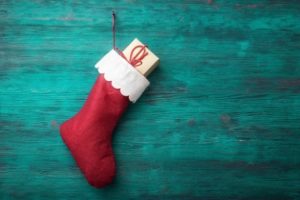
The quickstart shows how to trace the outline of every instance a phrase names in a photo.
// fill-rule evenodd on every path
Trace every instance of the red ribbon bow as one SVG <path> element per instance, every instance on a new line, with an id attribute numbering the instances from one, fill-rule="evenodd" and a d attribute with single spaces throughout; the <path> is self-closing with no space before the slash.
<path id="1" fill-rule="evenodd" d="M 136 67 L 142 65 L 142 61 L 148 54 L 148 53 L 146 49 L 147 46 L 143 45 L 136 45 L 131 51 L 129 59 L 127 59 L 123 52 L 119 50 L 118 51 L 119 54 L 129 63 L 133 66 Z M 137 52 L 135 55 L 136 50 Z"/>

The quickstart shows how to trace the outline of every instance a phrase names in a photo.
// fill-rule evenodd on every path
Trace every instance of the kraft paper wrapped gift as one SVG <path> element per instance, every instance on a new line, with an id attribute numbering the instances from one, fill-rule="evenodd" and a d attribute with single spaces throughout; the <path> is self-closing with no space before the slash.
<path id="1" fill-rule="evenodd" d="M 146 46 L 146 48 L 145 48 L 148 54 L 142 60 L 141 65 L 137 66 L 136 68 L 139 72 L 145 76 L 147 76 L 158 66 L 159 62 L 159 58 Z M 136 46 L 140 45 L 144 46 L 144 44 L 140 42 L 136 37 L 123 51 L 123 54 L 127 57 L 125 58 L 130 58 L 130 55 L 132 51 Z"/>

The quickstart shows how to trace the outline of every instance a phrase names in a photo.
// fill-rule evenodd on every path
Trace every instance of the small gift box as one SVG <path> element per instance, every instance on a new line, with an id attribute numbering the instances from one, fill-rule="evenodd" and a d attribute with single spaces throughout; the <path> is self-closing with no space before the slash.
<path id="1" fill-rule="evenodd" d="M 159 58 L 151 51 L 150 51 L 148 47 L 142 43 L 136 38 L 123 50 L 123 54 L 127 61 L 135 67 L 142 75 L 147 76 L 158 66 L 159 62 Z"/>

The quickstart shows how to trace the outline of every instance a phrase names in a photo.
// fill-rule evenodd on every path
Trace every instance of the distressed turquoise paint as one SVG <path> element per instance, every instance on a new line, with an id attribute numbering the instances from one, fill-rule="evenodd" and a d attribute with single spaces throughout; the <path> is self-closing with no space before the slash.
<path id="1" fill-rule="evenodd" d="M 0 122 L 0 199 L 72 199 L 76 198 L 83 199 L 300 199 L 300 12 L 299 1 L 217 1 L 128 1 L 115 2 L 107 1 L 7 1 L 0 1 L 0 82 L 1 87 Z M 135 37 L 148 44 L 161 59 L 160 67 L 150 76 L 151 86 L 139 101 L 130 107 L 117 128 L 113 142 L 118 168 L 117 176 L 114 183 L 105 189 L 96 190 L 87 184 L 60 138 L 58 129 L 59 124 L 76 113 L 81 106 L 97 76 L 94 65 L 111 47 L 111 9 L 115 9 L 118 15 L 117 45 L 122 49 Z"/>

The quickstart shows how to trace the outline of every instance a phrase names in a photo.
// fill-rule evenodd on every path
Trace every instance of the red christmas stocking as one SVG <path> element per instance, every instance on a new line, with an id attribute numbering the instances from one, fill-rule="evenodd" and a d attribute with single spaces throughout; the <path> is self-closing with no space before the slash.
<path id="1" fill-rule="evenodd" d="M 111 142 L 113 131 L 119 119 L 127 107 L 130 101 L 135 102 L 149 85 L 149 81 L 115 51 L 112 50 L 104 56 L 96 65 L 100 74 L 97 79 L 82 109 L 73 117 L 62 124 L 60 130 L 63 140 L 71 152 L 76 162 L 90 184 L 96 187 L 102 187 L 112 182 L 116 172 L 115 163 Z"/>

